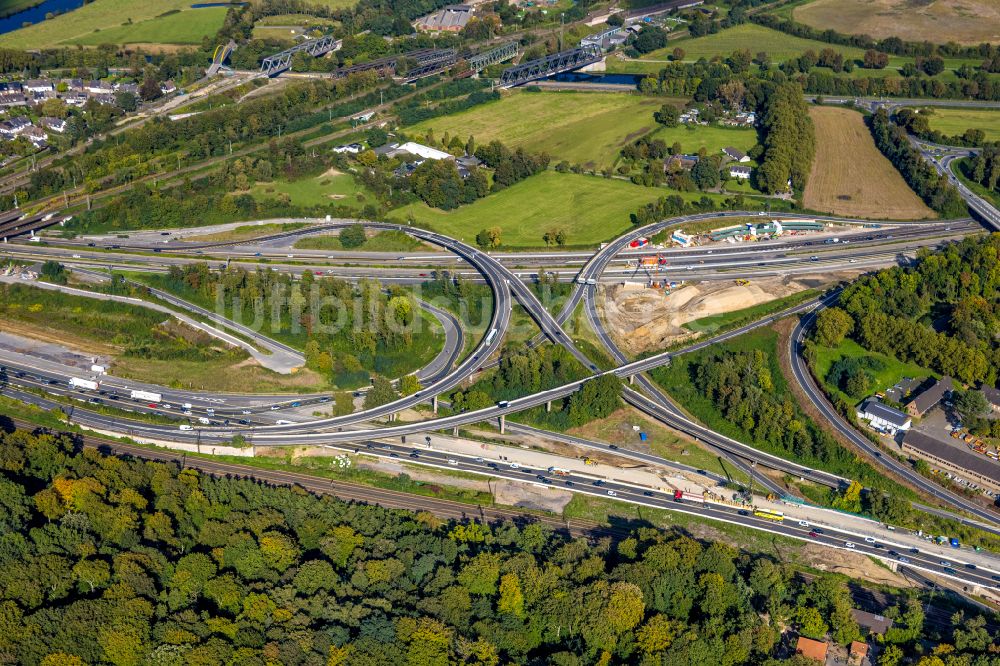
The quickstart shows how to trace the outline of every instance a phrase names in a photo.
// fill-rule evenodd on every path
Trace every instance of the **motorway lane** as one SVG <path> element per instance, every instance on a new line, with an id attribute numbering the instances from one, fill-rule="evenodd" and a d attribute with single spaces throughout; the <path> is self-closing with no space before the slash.
<path id="1" fill-rule="evenodd" d="M 265 470 L 249 466 L 200 458 L 189 458 L 174 451 L 143 448 L 86 435 L 84 441 L 85 445 L 96 447 L 113 454 L 177 463 L 184 467 L 194 468 L 213 475 L 252 478 L 275 484 L 298 485 L 311 492 L 322 494 L 333 494 L 347 500 L 366 501 L 389 507 L 410 510 L 427 510 L 439 516 L 458 520 L 477 517 L 487 520 L 520 519 L 527 518 L 537 520 L 556 529 L 568 529 L 576 536 L 595 536 L 606 533 L 623 534 L 628 532 L 583 521 L 568 521 L 547 516 L 528 515 L 514 510 L 470 505 L 345 482 L 322 479 L 309 475 L 278 470 Z M 643 491 L 636 497 L 636 489 L 624 485 L 621 496 L 635 503 L 647 505 L 658 500 L 661 508 L 697 515 L 712 517 L 713 507 L 703 508 L 692 502 L 671 502 L 669 494 L 652 491 Z M 962 584 L 993 585 L 1000 579 L 994 571 L 987 569 L 968 569 L 955 562 L 956 579 Z M 384 444 L 371 442 L 372 449 L 365 448 L 365 454 L 404 458 L 417 463 L 420 456 L 432 457 L 420 448 L 393 447 L 388 451 L 381 448 Z M 797 521 L 788 521 L 787 525 L 796 537 L 821 543 L 824 537 L 835 546 L 840 538 L 849 539 L 854 535 L 837 533 L 821 528 L 824 533 L 812 538 Z M 774 523 L 743 514 L 737 509 L 734 517 L 731 510 L 725 519 L 774 531 Z M 587 478 L 576 492 L 600 495 L 606 496 L 608 486 L 593 486 L 593 480 Z M 569 477 L 555 477 L 546 471 L 538 470 L 549 482 L 541 484 L 573 489 L 564 482 L 576 483 Z M 458 465 L 446 465 L 450 468 L 462 468 L 479 463 L 474 458 L 452 457 Z M 931 572 L 942 564 L 933 557 L 925 557 L 921 569 Z M 878 557 L 891 558 L 887 546 L 882 548 L 871 547 Z M 496 463 L 497 471 L 484 460 L 489 477 L 502 468 Z M 854 539 L 854 543 L 864 549 L 872 546 L 861 539 Z M 527 474 L 520 476 L 514 473 L 505 476 L 523 481 Z M 433 464 L 441 467 L 441 457 L 437 457 Z M 16 423 L 20 427 L 33 427 L 29 423 Z M 409 457 L 416 450 L 418 458 Z"/>
<path id="2" fill-rule="evenodd" d="M 962 509 L 981 520 L 1000 525 L 1000 515 L 983 507 L 976 503 L 956 495 L 918 474 L 907 465 L 898 461 L 892 456 L 884 455 L 877 446 L 855 430 L 828 401 L 823 393 L 815 383 L 802 356 L 805 333 L 812 325 L 818 312 L 833 301 L 828 301 L 801 319 L 792 335 L 788 352 L 795 379 L 815 407 L 821 412 L 828 422 L 856 446 L 867 454 L 873 461 L 886 467 L 922 491 L 951 505 Z"/>

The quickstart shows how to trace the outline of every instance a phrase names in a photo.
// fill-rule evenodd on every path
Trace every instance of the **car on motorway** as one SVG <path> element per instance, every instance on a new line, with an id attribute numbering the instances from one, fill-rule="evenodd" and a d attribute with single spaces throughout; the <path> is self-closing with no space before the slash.
<path id="1" fill-rule="evenodd" d="M 906 557 L 901 555 L 897 558 L 898 562 L 905 564 L 909 563 L 910 562 L 909 558 Z"/>
<path id="2" fill-rule="evenodd" d="M 511 462 L 509 465 L 511 469 L 517 469 L 521 466 L 519 464 L 515 462 Z"/>
<path id="3" fill-rule="evenodd" d="M 876 539 L 872 537 L 869 536 L 864 538 L 865 543 L 874 544 L 876 541 Z"/>
<path id="4" fill-rule="evenodd" d="M 179 430 L 184 431 L 189 431 L 193 430 L 193 426 L 188 424 L 183 424 L 179 425 Z"/>
<path id="5" fill-rule="evenodd" d="M 967 563 L 966 565 L 965 563 L 965 568 L 972 570 L 976 570 L 977 569 L 976 565 L 975 565 L 971 563 Z"/>
<path id="6" fill-rule="evenodd" d="M 649 497 L 653 497 L 654 495 L 654 493 L 650 491 L 643 491 L 643 496 Z"/>
<path id="7" fill-rule="evenodd" d="M 292 421 L 283 419 L 280 419 L 276 421 L 277 426 L 278 425 L 289 425 L 293 423 Z"/>
<path id="8" fill-rule="evenodd" d="M 280 409 L 280 406 L 278 405 L 272 405 L 270 408 L 271 411 L 276 411 Z"/>
<path id="9" fill-rule="evenodd" d="M 608 496 L 613 496 L 611 497 L 617 496 L 617 493 L 613 490 L 608 490 L 607 493 Z"/>
<path id="10" fill-rule="evenodd" d="M 291 407 L 296 408 L 296 407 L 300 407 L 302 403 L 298 401 L 296 401 L 291 403 Z"/>
<path id="11" fill-rule="evenodd" d="M 242 414 L 247 415 L 251 414 L 253 412 L 249 409 L 245 409 L 241 410 L 241 412 Z"/>
<path id="12" fill-rule="evenodd" d="M 446 462 L 450 465 L 457 466 L 459 463 L 456 459 L 450 458 Z"/>
<path id="13" fill-rule="evenodd" d="M 814 529 L 809 532 L 808 536 L 815 538 L 819 537 L 820 533 L 816 530 Z M 748 512 L 742 512 L 743 511 L 739 512 L 743 514 Z"/>
<path id="14" fill-rule="evenodd" d="M 564 483 L 564 485 L 568 487 L 571 487 L 575 484 L 570 480 L 566 480 Z"/>
<path id="15" fill-rule="evenodd" d="M 844 546 L 849 549 L 855 549 L 855 547 L 856 547 L 854 543 L 850 541 L 844 541 Z"/>
<path id="16" fill-rule="evenodd" d="M 600 487 L 600 486 L 604 485 L 605 482 L 602 480 L 596 480 L 591 484 L 594 486 Z"/>
<path id="17" fill-rule="evenodd" d="M 152 408 L 157 408 L 157 404 L 152 402 L 147 404 L 147 407 Z"/>
<path id="18" fill-rule="evenodd" d="M 798 520 L 798 525 L 802 527 L 809 527 L 810 525 L 808 521 L 800 520 L 799 522 Z"/>
<path id="19" fill-rule="evenodd" d="M 951 564 L 950 562 L 945 560 L 941 560 L 938 564 L 943 567 L 948 567 L 952 566 L 952 562 Z"/>
<path id="20" fill-rule="evenodd" d="M 420 452 L 413 450 L 415 451 L 411 451 L 409 455 L 412 458 L 418 458 L 420 454 L 418 453 Z"/>
<path id="21" fill-rule="evenodd" d="M 943 570 L 946 573 L 953 575 L 958 575 L 958 572 L 954 569 L 950 567 L 944 567 Z"/>

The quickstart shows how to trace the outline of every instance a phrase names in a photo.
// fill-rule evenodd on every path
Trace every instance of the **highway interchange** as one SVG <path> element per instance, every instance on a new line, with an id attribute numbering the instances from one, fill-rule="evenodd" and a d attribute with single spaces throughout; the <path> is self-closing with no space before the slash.
<path id="1" fill-rule="evenodd" d="M 494 461 L 458 459 L 453 455 L 383 441 L 497 419 L 572 394 L 586 379 L 482 409 L 415 423 L 371 425 L 374 419 L 384 419 L 455 389 L 481 369 L 501 348 L 517 301 L 541 330 L 533 344 L 546 340 L 565 346 L 594 376 L 607 372 L 624 379 L 634 377 L 637 387 L 625 387 L 623 398 L 650 416 L 720 450 L 770 491 L 781 489 L 752 467 L 759 464 L 838 488 L 849 480 L 760 452 L 694 423 L 641 373 L 668 362 L 674 355 L 700 349 L 791 314 L 807 313 L 827 303 L 819 298 L 683 349 L 629 362 L 604 330 L 595 303 L 597 283 L 636 275 L 636 252 L 628 250 L 631 241 L 669 227 L 712 218 L 745 217 L 749 212 L 703 214 L 671 219 L 630 231 L 591 255 L 491 255 L 451 237 L 420 229 L 381 223 L 364 223 L 371 228 L 399 230 L 453 254 L 472 270 L 492 291 L 493 306 L 486 334 L 466 357 L 455 364 L 457 352 L 427 377 L 426 384 L 418 393 L 375 408 L 343 416 L 273 423 L 273 412 L 329 400 L 324 396 L 217 395 L 157 388 L 175 411 L 134 403 L 122 395 L 115 403 L 137 411 L 176 413 L 180 404 L 191 403 L 192 415 L 211 414 L 214 425 L 179 431 L 176 424 L 156 423 L 93 411 L 86 402 L 72 409 L 72 420 L 79 425 L 149 441 L 197 443 L 204 447 L 225 446 L 236 433 L 251 436 L 254 446 L 325 445 L 351 450 L 363 446 L 369 453 L 546 485 L 561 484 L 576 491 L 715 518 L 842 548 L 851 540 L 852 549 L 978 586 L 997 587 L 996 572 L 943 565 L 928 555 L 909 552 L 880 541 L 881 547 L 826 528 L 819 534 L 802 525 L 761 520 L 745 509 L 726 506 L 691 506 L 661 492 L 576 476 L 556 478 L 538 469 L 530 479 L 524 470 L 505 469 Z M 804 236 L 751 245 L 662 251 L 669 262 L 656 279 L 715 279 L 884 266 L 921 247 L 980 232 L 981 227 L 968 220 L 907 224 L 881 223 L 881 228 L 863 228 L 864 221 L 817 218 L 829 222 L 856 224 L 856 230 L 843 233 L 838 243 L 826 244 Z M 22 261 L 49 257 L 85 271 L 111 263 L 118 268 L 163 270 L 169 265 L 209 260 L 257 268 L 256 258 L 279 258 L 282 251 L 273 238 L 255 245 L 163 243 L 158 246 L 119 240 L 111 252 L 79 242 L 47 245 L 11 243 L 5 253 Z M 413 267 L 398 268 L 402 256 L 388 262 L 386 257 L 369 258 L 370 266 L 334 267 L 327 262 L 336 255 L 295 250 L 295 262 L 266 264 L 271 268 L 295 273 L 310 270 L 352 279 L 374 274 L 417 283 L 427 279 L 427 267 L 453 266 L 452 259 L 416 254 Z M 68 377 L 54 369 L 7 362 L 7 395 L 48 407 L 57 406 L 46 393 L 93 401 L 95 395 L 71 390 L 65 384 Z M 832 413 L 829 420 L 874 460 L 949 506 L 966 511 L 993 532 L 1000 521 L 996 513 L 941 489 L 881 452 Z M 574 275 L 574 291 L 554 315 L 524 281 L 536 275 L 511 266 L 550 266 L 563 279 Z M 577 347 L 563 326 L 582 301 L 587 319 L 618 366 L 603 371 Z M 802 373 L 800 355 L 793 353 L 797 378 L 819 407 L 824 398 Z M 326 232 L 347 222 L 329 222 L 280 236 L 287 237 Z M 191 311 L 196 307 L 164 292 L 154 294 L 177 309 Z M 235 324 L 209 311 L 196 313 L 228 329 Z M 124 391 L 137 383 L 108 379 L 103 386 Z M 811 317 L 805 316 L 795 334 L 798 342 Z M 246 330 L 257 343 L 268 340 L 257 331 Z M 641 459 L 641 453 L 619 451 L 619 455 Z M 393 263 L 391 271 L 373 262 Z M 524 433 L 527 426 L 509 424 Z M 651 455 L 645 462 L 662 464 Z"/>

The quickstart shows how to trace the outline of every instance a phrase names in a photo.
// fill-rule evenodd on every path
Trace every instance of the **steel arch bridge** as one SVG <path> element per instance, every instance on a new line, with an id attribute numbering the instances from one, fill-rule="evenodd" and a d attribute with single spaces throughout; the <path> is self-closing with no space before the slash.
<path id="1" fill-rule="evenodd" d="M 499 88 L 509 88 L 556 74 L 577 69 L 602 60 L 604 56 L 602 49 L 597 45 L 586 45 L 510 67 L 502 73 Z"/>
<path id="2" fill-rule="evenodd" d="M 306 41 L 263 59 L 261 63 L 261 72 L 269 77 L 274 76 L 290 68 L 293 55 L 304 52 L 314 57 L 318 57 L 340 48 L 342 41 L 336 39 L 331 35 L 325 35 L 321 37 Z"/>

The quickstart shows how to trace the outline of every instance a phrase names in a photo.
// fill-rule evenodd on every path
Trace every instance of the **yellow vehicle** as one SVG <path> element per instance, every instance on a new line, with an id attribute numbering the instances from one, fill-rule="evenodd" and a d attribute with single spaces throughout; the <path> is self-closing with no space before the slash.
<path id="1" fill-rule="evenodd" d="M 771 520 L 778 522 L 783 522 L 784 516 L 782 512 L 766 509 L 754 508 L 754 516 Z"/>
<path id="2" fill-rule="evenodd" d="M 744 286 L 749 285 L 750 281 L 746 279 L 735 279 L 735 284 L 739 286 Z"/>
<path id="3" fill-rule="evenodd" d="M 584 463 L 587 465 L 595 465 L 598 463 L 588 457 L 584 457 Z"/>

